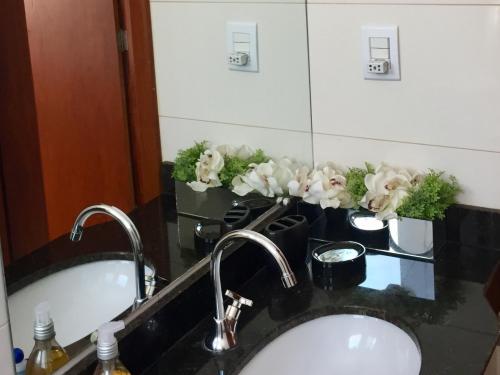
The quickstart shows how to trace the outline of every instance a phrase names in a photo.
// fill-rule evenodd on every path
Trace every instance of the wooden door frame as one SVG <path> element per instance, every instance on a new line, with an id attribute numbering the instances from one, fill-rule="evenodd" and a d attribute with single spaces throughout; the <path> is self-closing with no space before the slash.
<path id="1" fill-rule="evenodd" d="M 0 218 L 0 233 L 5 263 L 14 258 L 10 247 L 27 238 L 28 242 L 27 247 L 37 247 L 47 242 L 48 237 L 43 182 L 40 170 L 41 166 L 34 93 L 24 1 L 15 0 L 0 1 L 0 80 L 0 139 L 4 141 L 0 151 L 0 161 L 3 166 L 0 170 L 1 187 Z M 8 176 L 16 182 L 8 185 L 4 176 Z M 4 153 L 10 156 L 7 160 L 2 160 Z M 22 122 L 23 127 L 16 126 Z M 17 181 L 24 181 L 19 185 Z M 8 208 L 14 206 L 15 210 Z M 7 195 L 11 201 L 7 200 Z"/>
<path id="2" fill-rule="evenodd" d="M 6 267 L 9 263 L 10 265 L 11 257 L 10 250 L 10 246 L 8 238 L 8 234 L 5 206 L 5 199 L 2 179 L 0 177 L 0 255 L 4 256 L 3 257 L 3 263 Z M 0 176 L 2 176 L 1 171 L 1 164 L 0 167 Z"/>
<path id="3" fill-rule="evenodd" d="M 129 131 L 135 189 L 135 199 L 137 204 L 141 205 L 151 200 L 159 195 L 161 191 L 160 173 L 161 165 L 161 149 L 155 73 L 150 8 L 149 0 L 118 0 L 119 15 L 122 29 L 126 30 L 127 49 L 123 54 L 123 61 L 126 90 Z"/>

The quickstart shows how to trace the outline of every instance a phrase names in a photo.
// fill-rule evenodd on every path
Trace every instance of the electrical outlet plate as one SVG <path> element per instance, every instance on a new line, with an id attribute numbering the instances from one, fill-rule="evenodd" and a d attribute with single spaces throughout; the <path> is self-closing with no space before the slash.
<path id="1" fill-rule="evenodd" d="M 371 80 L 400 80 L 399 48 L 398 35 L 398 26 L 394 25 L 366 25 L 362 27 L 362 47 L 363 71 L 364 79 Z M 389 38 L 389 60 L 388 58 L 389 65 L 387 73 L 383 74 L 372 72 L 369 71 L 369 65 L 372 58 L 370 48 L 370 38 Z"/>
<path id="2" fill-rule="evenodd" d="M 227 57 L 226 62 L 228 61 L 228 57 L 239 52 L 248 54 L 248 62 L 244 65 L 227 64 L 230 70 L 235 70 L 253 72 L 259 72 L 258 56 L 257 33 L 257 24 L 254 22 L 227 22 L 226 27 L 226 53 Z"/>

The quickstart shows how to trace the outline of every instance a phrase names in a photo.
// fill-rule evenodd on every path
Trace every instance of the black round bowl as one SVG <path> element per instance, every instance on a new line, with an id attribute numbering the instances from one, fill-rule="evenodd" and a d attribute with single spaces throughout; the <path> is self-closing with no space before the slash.
<path id="1" fill-rule="evenodd" d="M 366 277 L 366 249 L 362 244 L 350 241 L 344 241 L 340 242 L 333 242 L 327 243 L 313 250 L 311 256 L 311 264 L 313 280 L 316 285 L 325 289 L 344 288 L 358 285 L 364 281 Z"/>
<path id="2" fill-rule="evenodd" d="M 369 247 L 382 248 L 387 248 L 389 239 L 388 221 L 384 220 L 380 220 L 375 217 L 375 214 L 366 210 L 361 210 L 357 211 L 354 211 L 349 214 L 348 219 L 351 228 L 352 238 L 356 241 L 358 241 Z"/>

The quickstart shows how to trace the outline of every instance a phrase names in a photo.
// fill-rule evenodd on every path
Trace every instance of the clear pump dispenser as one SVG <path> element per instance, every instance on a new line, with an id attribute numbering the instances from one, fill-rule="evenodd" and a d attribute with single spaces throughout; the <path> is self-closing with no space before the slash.
<path id="1" fill-rule="evenodd" d="M 132 375 L 119 360 L 118 344 L 114 334 L 119 331 L 125 328 L 124 321 L 117 321 L 115 322 L 111 322 L 101 325 L 98 330 L 97 351 L 97 356 L 99 360 L 99 363 L 93 375 Z"/>
<path id="2" fill-rule="evenodd" d="M 35 343 L 34 347 L 30 355 L 26 365 L 26 375 L 50 375 L 70 360 L 64 349 L 55 341 L 55 333 L 54 324 L 50 315 L 50 307 L 48 302 L 42 302 L 35 307 L 34 335 Z"/>

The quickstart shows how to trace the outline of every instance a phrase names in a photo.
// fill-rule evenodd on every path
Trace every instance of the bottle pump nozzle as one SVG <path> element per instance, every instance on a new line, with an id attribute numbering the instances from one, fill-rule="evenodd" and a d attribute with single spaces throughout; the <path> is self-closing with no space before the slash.
<path id="1" fill-rule="evenodd" d="M 99 359 L 103 360 L 107 360 L 112 359 L 118 357 L 118 346 L 117 341 L 115 337 L 115 333 L 125 328 L 125 325 L 123 321 L 117 321 L 115 322 L 109 322 L 104 324 L 100 326 L 98 330 L 97 351 L 97 355 Z"/>
<path id="2" fill-rule="evenodd" d="M 35 340 L 44 340 L 49 339 L 55 336 L 54 325 L 50 315 L 50 306 L 48 302 L 45 301 L 40 303 L 35 307 L 34 336 Z"/>

